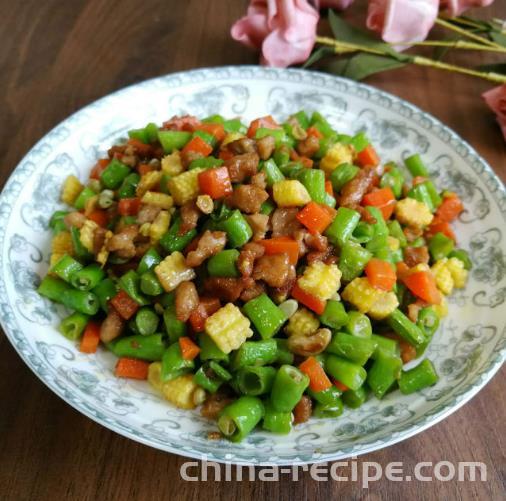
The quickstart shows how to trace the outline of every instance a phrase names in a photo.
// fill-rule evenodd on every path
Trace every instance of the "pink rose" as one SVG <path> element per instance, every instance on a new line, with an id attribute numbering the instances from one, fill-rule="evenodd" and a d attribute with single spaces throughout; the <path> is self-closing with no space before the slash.
<path id="1" fill-rule="evenodd" d="M 231 34 L 234 39 L 254 48 L 262 48 L 262 63 L 271 66 L 285 67 L 292 64 L 305 61 L 309 56 L 314 45 L 319 14 L 306 0 L 252 0 L 248 8 L 247 15 L 239 20 L 232 26 Z"/>
<path id="2" fill-rule="evenodd" d="M 400 50 L 404 49 L 408 47 L 405 43 L 422 41 L 426 38 L 437 17 L 439 4 L 439 0 L 370 0 L 368 9 L 367 22 L 368 28 L 380 33 L 384 41 L 394 44 L 400 44 L 396 48 Z"/>
<path id="3" fill-rule="evenodd" d="M 476 7 L 482 7 L 487 6 L 492 4 L 494 0 L 441 0 L 440 3 L 441 10 L 446 9 L 450 17 L 458 16 L 468 9 Z"/>
<path id="4" fill-rule="evenodd" d="M 506 141 L 506 83 L 500 86 L 492 89 L 482 94 L 482 96 L 487 104 L 496 115 L 496 118 L 502 130 L 503 135 Z"/>

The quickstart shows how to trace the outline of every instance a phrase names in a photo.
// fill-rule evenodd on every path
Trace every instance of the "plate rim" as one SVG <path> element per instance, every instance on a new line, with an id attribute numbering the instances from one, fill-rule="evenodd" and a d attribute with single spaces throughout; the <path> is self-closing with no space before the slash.
<path id="1" fill-rule="evenodd" d="M 272 466 L 311 464 L 353 457 L 394 445 L 423 431 L 438 423 L 459 409 L 476 395 L 492 378 L 500 369 L 506 357 L 506 347 L 501 347 L 497 353 L 493 353 L 485 370 L 476 373 L 474 383 L 452 396 L 447 404 L 435 414 L 423 414 L 404 431 L 392 432 L 388 438 L 373 440 L 356 451 L 354 446 L 350 452 L 344 452 L 339 450 L 308 459 L 301 459 L 296 456 L 304 454 L 296 450 L 292 459 L 278 458 L 272 461 L 245 461 L 241 459 L 229 459 L 187 450 L 182 451 L 173 444 L 164 444 L 152 441 L 95 415 L 82 404 L 67 397 L 64 389 L 60 389 L 53 379 L 44 377 L 14 341 L 15 337 L 5 318 L 7 313 L 4 308 L 0 317 L 0 323 L 7 339 L 23 361 L 38 378 L 54 393 L 72 407 L 97 423 L 125 437 L 148 446 L 184 457 L 241 465 Z M 87 104 L 58 123 L 41 137 L 20 160 L 7 179 L 0 194 L 0 208 L 5 204 L 10 208 L 7 214 L 1 214 L 2 219 L 7 223 L 12 213 L 12 203 L 6 200 L 9 189 L 22 174 L 22 166 L 40 145 L 53 133 L 65 125 L 70 125 L 76 117 L 118 95 L 132 89 L 150 85 L 167 78 L 190 77 L 208 73 L 216 73 L 214 78 L 218 80 L 220 71 L 238 72 L 233 76 L 239 79 L 254 80 L 260 77 L 262 73 L 280 76 L 300 75 L 309 78 L 321 78 L 350 87 L 369 92 L 397 103 L 417 113 L 448 134 L 454 140 L 466 147 L 469 156 L 474 157 L 483 168 L 481 172 L 475 172 L 487 186 L 488 193 L 494 195 L 500 213 L 506 220 L 506 207 L 501 207 L 499 197 L 506 201 L 506 189 L 499 177 L 484 158 L 463 138 L 431 114 L 403 99 L 390 93 L 363 83 L 324 73 L 301 69 L 268 68 L 256 65 L 229 65 L 225 66 L 206 67 L 170 73 L 140 81 L 118 89 Z M 6 225 L 0 225 L 0 300 L 11 309 L 6 287 L 6 278 L 3 272 L 3 253 Z M 482 176 L 485 172 L 496 189 L 492 189 Z M 251 75 L 242 75 L 243 71 L 251 71 Z M 506 326 L 499 335 L 504 336 Z"/>

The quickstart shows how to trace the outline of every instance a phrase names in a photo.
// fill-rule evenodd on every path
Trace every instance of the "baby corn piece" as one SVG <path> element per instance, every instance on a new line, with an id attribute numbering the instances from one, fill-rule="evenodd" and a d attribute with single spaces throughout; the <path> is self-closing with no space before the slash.
<path id="1" fill-rule="evenodd" d="M 161 169 L 164 174 L 171 176 L 175 176 L 183 172 L 184 169 L 181 160 L 180 153 L 177 149 L 173 153 L 162 158 L 161 165 Z"/>
<path id="2" fill-rule="evenodd" d="M 464 264 L 459 258 L 453 257 L 448 259 L 446 266 L 450 272 L 454 282 L 454 286 L 457 288 L 464 288 L 467 281 L 468 275 L 468 270 L 464 269 Z"/>
<path id="3" fill-rule="evenodd" d="M 398 221 L 402 224 L 419 228 L 429 225 L 433 219 L 433 215 L 427 205 L 410 197 L 398 201 L 395 207 L 395 213 Z"/>
<path id="4" fill-rule="evenodd" d="M 176 205 L 183 205 L 187 202 L 197 198 L 199 193 L 198 175 L 206 169 L 196 168 L 189 171 L 184 172 L 172 178 L 168 182 L 168 187 L 171 194 Z"/>
<path id="5" fill-rule="evenodd" d="M 448 295 L 452 293 L 454 286 L 454 281 L 451 273 L 447 266 L 448 260 L 446 257 L 437 261 L 431 268 L 431 270 L 435 278 L 437 287 L 443 294 Z"/>
<path id="6" fill-rule="evenodd" d="M 345 145 L 340 143 L 336 143 L 330 147 L 325 155 L 322 159 L 320 163 L 320 167 L 328 176 L 340 165 L 346 163 L 353 163 L 353 148 L 349 145 Z"/>
<path id="7" fill-rule="evenodd" d="M 168 256 L 159 264 L 153 269 L 165 291 L 169 292 L 177 288 L 179 284 L 185 281 L 189 281 L 194 279 L 196 275 L 194 270 L 186 265 L 185 259 L 182 253 L 176 251 Z"/>
<path id="8" fill-rule="evenodd" d="M 185 374 L 162 384 L 161 390 L 165 398 L 171 403 L 177 407 L 183 409 L 193 409 L 205 401 L 205 390 L 196 384 L 193 379 L 193 374 Z"/>
<path id="9" fill-rule="evenodd" d="M 288 207 L 301 206 L 305 205 L 311 201 L 311 198 L 305 186 L 298 180 L 284 180 L 274 183 L 273 188 L 273 198 L 279 207 Z"/>
<path id="10" fill-rule="evenodd" d="M 166 210 L 170 209 L 174 204 L 173 199 L 170 195 L 162 193 L 147 191 L 143 196 L 141 200 L 142 203 L 152 205 L 160 208 Z"/>
<path id="11" fill-rule="evenodd" d="M 171 217 L 168 211 L 162 210 L 156 217 L 152 224 L 150 226 L 148 232 L 150 239 L 153 244 L 157 243 L 160 239 L 168 230 L 170 223 Z"/>
<path id="12" fill-rule="evenodd" d="M 287 326 L 285 327 L 285 331 L 288 336 L 299 335 L 308 336 L 313 333 L 317 330 L 320 324 L 318 318 L 305 308 L 299 308 L 289 319 Z"/>
<path id="13" fill-rule="evenodd" d="M 162 171 L 150 171 L 142 176 L 136 189 L 136 195 L 139 197 L 144 197 L 145 193 L 152 189 L 160 183 L 162 175 Z"/>
<path id="14" fill-rule="evenodd" d="M 83 184 L 79 180 L 75 175 L 69 175 L 66 179 L 64 183 L 61 196 L 61 200 L 65 203 L 69 205 L 73 205 L 75 201 L 81 192 L 84 188 Z"/>
<path id="15" fill-rule="evenodd" d="M 82 244 L 89 252 L 93 252 L 94 244 L 94 233 L 99 228 L 98 224 L 93 221 L 88 219 L 85 222 L 80 231 L 80 240 Z"/>
<path id="16" fill-rule="evenodd" d="M 340 281 L 342 274 L 336 264 L 328 265 L 320 261 L 315 261 L 306 268 L 301 278 L 299 278 L 298 283 L 299 287 L 308 293 L 319 298 L 323 301 L 330 299 L 338 290 L 340 286 Z"/>

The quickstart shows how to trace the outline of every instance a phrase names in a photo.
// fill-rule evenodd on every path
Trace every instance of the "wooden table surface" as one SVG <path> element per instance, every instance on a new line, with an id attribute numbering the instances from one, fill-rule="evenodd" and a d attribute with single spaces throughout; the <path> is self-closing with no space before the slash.
<path id="1" fill-rule="evenodd" d="M 504 369 L 472 401 L 444 421 L 401 444 L 360 457 L 359 461 L 377 461 L 384 467 L 391 461 L 403 461 L 405 469 L 412 469 L 418 461 L 480 461 L 487 465 L 487 482 L 394 482 L 384 479 L 363 490 L 357 482 L 317 482 L 304 472 L 298 482 L 209 482 L 205 485 L 181 480 L 179 470 L 184 458 L 161 452 L 119 436 L 78 413 L 47 389 L 20 360 L 2 332 L 0 338 L 0 500 L 84 499 L 192 499 L 245 498 L 306 499 L 338 497 L 346 499 L 500 499 L 505 491 L 504 417 L 506 412 Z M 191 68 L 232 64 L 255 64 L 256 55 L 230 39 L 228 31 L 233 21 L 245 12 L 246 0 L 123 0 L 117 3 L 110 0 L 25 0 L 17 2 L 0 1 L 0 182 L 1 186 L 22 157 L 39 138 L 68 115 L 96 99 L 122 87 L 155 76 Z M 421 68 L 409 68 L 373 77 L 367 82 L 410 101 L 439 118 L 472 144 L 505 180 L 506 174 L 506 146 L 492 116 L 479 97 L 492 84 L 462 76 Z M 499 0 L 482 14 L 506 18 L 506 2 Z M 464 55 L 454 61 L 477 64 L 481 55 Z"/>

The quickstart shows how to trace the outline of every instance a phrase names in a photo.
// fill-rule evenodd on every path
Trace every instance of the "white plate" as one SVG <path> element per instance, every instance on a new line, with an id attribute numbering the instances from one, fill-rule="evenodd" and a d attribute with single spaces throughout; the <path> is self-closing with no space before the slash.
<path id="1" fill-rule="evenodd" d="M 245 464 L 295 464 L 334 460 L 379 449 L 414 435 L 446 417 L 477 393 L 500 367 L 505 355 L 504 302 L 506 298 L 506 271 L 503 232 L 505 227 L 506 199 L 505 189 L 490 168 L 465 141 L 431 116 L 393 96 L 364 85 L 320 73 L 252 67 L 227 67 L 190 71 L 157 78 L 123 89 L 82 109 L 53 129 L 33 148 L 14 171 L 0 198 L 0 244 L 1 254 L 0 311 L 3 330 L 24 361 L 49 388 L 82 413 L 118 433 L 151 446 L 182 455 Z M 420 151 L 439 185 L 457 191 L 467 206 L 455 228 L 461 245 L 470 251 L 474 264 L 468 287 L 450 297 L 450 312 L 426 353 L 434 362 L 441 378 L 437 385 L 409 397 L 394 391 L 381 401 L 372 398 L 357 411 L 346 410 L 340 418 L 325 420 L 313 419 L 281 437 L 258 430 L 240 444 L 207 440 L 207 433 L 216 427 L 197 413 L 172 408 L 144 383 L 117 379 L 112 375 L 113 357 L 104 351 L 92 356 L 81 353 L 55 330 L 64 312 L 34 292 L 48 265 L 51 235 L 46 226 L 52 212 L 60 207 L 58 200 L 63 178 L 72 173 L 84 180 L 98 157 L 129 129 L 153 121 L 160 123 L 173 115 L 189 113 L 202 117 L 216 113 L 250 119 L 270 113 L 280 119 L 300 109 L 322 111 L 341 133 L 365 129 L 384 160 L 399 161 L 408 154 Z"/>

